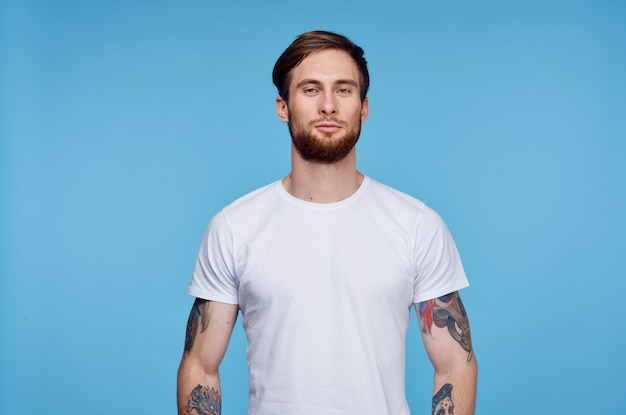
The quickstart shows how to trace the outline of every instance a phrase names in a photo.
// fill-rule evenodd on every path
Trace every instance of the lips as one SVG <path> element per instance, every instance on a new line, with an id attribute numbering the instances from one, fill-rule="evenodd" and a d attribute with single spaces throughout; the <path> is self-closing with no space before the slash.
<path id="1" fill-rule="evenodd" d="M 322 132 L 329 133 L 339 131 L 342 127 L 338 124 L 333 123 L 329 123 L 323 122 L 325 123 L 320 123 L 315 125 L 316 129 Z"/>

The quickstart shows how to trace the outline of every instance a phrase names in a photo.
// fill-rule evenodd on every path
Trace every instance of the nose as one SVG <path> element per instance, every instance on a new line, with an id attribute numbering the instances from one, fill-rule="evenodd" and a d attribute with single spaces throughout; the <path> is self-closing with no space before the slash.
<path id="1" fill-rule="evenodd" d="M 322 97 L 321 105 L 320 110 L 322 114 L 327 115 L 336 114 L 337 110 L 335 99 L 332 95 L 333 94 L 323 94 Z"/>

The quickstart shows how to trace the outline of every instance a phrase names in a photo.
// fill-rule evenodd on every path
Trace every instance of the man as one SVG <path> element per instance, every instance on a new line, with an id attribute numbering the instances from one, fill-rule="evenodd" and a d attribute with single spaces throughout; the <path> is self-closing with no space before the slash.
<path id="1" fill-rule="evenodd" d="M 209 224 L 199 252 L 188 293 L 196 297 L 188 322 L 185 349 L 178 375 L 178 414 L 220 414 L 222 404 L 218 368 L 224 356 L 239 309 L 248 341 L 250 415 L 364 414 L 409 415 L 405 392 L 405 343 L 411 305 L 415 305 L 424 343 L 435 370 L 432 414 L 473 414 L 476 384 L 477 366 L 473 354 L 467 316 L 457 290 L 468 285 L 454 242 L 441 218 L 421 202 L 361 174 L 356 168 L 356 151 L 361 125 L 367 118 L 369 77 L 362 49 L 341 35 L 319 31 L 301 34 L 277 60 L 272 76 L 279 93 L 275 106 L 279 119 L 287 124 L 292 138 L 292 171 L 285 178 L 242 197 L 218 213 Z"/>

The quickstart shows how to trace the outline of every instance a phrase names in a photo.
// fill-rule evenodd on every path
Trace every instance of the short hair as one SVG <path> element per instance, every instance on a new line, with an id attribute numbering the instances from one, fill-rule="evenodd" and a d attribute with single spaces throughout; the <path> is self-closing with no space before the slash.
<path id="1" fill-rule="evenodd" d="M 297 66 L 310 54 L 318 51 L 330 49 L 335 49 L 347 52 L 356 64 L 361 76 L 360 94 L 361 102 L 366 98 L 369 87 L 369 74 L 363 49 L 344 36 L 335 33 L 324 31 L 312 31 L 301 34 L 281 55 L 276 62 L 272 74 L 273 82 L 277 89 L 279 95 L 286 101 L 288 101 L 289 95 L 289 86 L 291 79 L 292 70 Z"/>

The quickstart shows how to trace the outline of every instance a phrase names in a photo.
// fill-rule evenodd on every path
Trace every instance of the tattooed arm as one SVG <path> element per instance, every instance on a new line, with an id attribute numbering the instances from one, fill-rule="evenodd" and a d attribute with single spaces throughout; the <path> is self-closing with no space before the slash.
<path id="1" fill-rule="evenodd" d="M 221 391 L 218 368 L 225 354 L 235 321 L 237 317 L 238 305 L 228 304 L 211 301 L 196 299 L 192 308 L 187 325 L 184 353 L 178 371 L 178 388 L 177 392 L 178 408 L 178 414 L 207 415 L 216 415 L 221 414 Z"/>
<path id="2" fill-rule="evenodd" d="M 468 318 L 458 291 L 441 297 L 416 304 L 416 310 L 426 350 L 435 370 L 434 387 L 434 394 L 432 404 L 432 415 L 474 415 L 477 375 L 477 364 L 473 352 Z"/>

